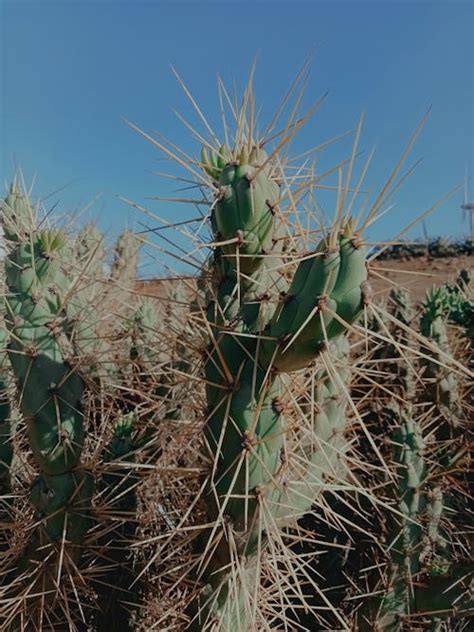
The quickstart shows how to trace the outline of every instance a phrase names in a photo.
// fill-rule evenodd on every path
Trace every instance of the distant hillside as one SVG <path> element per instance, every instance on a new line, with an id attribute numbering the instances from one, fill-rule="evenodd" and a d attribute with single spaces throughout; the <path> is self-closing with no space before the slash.
<path id="1" fill-rule="evenodd" d="M 370 281 L 375 297 L 382 297 L 395 285 L 401 285 L 412 291 L 413 299 L 418 302 L 422 300 L 426 292 L 431 286 L 442 284 L 449 280 L 453 280 L 461 269 L 474 269 L 474 255 L 450 256 L 435 258 L 430 257 L 424 256 L 417 256 L 408 260 L 382 258 L 372 263 L 372 272 L 370 276 Z M 139 294 L 165 298 L 167 294 L 175 281 L 174 279 L 161 278 L 136 282 L 136 290 Z M 187 281 L 192 287 L 193 280 Z"/>

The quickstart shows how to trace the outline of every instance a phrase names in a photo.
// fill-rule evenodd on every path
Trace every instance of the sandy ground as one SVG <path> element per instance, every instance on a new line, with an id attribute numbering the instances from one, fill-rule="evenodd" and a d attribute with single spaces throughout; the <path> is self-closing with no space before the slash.
<path id="1" fill-rule="evenodd" d="M 374 261 L 371 265 L 370 283 L 375 297 L 382 297 L 389 291 L 391 287 L 400 285 L 410 290 L 414 301 L 418 302 L 422 300 L 427 289 L 434 285 L 444 284 L 448 280 L 454 280 L 460 270 L 464 268 L 474 270 L 474 257 L 470 256 L 463 257 L 428 259 L 424 257 L 406 261 L 394 260 Z M 165 298 L 173 281 L 169 279 L 154 279 L 145 281 L 138 281 L 135 288 L 137 293 L 155 297 Z M 192 280 L 188 280 L 190 287 L 192 286 Z"/>

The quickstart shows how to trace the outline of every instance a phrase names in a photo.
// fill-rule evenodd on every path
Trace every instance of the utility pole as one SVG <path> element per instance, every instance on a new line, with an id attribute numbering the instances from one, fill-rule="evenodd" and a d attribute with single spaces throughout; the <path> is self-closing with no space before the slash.
<path id="1" fill-rule="evenodd" d="M 464 216 L 469 215 L 469 219 L 470 237 L 471 241 L 474 241 L 474 202 L 468 202 L 468 177 L 466 172 L 464 191 L 464 202 L 461 206 Z"/>

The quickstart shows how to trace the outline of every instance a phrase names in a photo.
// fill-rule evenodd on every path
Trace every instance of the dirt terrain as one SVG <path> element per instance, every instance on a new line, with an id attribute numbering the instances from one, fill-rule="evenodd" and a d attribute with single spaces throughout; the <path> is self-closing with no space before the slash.
<path id="1" fill-rule="evenodd" d="M 425 257 L 415 258 L 408 260 L 390 260 L 374 261 L 371 265 L 370 283 L 375 297 L 382 297 L 389 291 L 391 287 L 401 285 L 410 290 L 415 303 L 423 300 L 426 290 L 432 286 L 442 284 L 449 280 L 453 280 L 461 269 L 474 269 L 474 256 L 461 256 L 459 257 L 452 257 L 429 259 Z M 165 298 L 173 279 L 162 278 L 136 282 L 136 289 L 137 293 L 150 296 Z M 189 280 L 190 288 L 193 282 Z"/>
<path id="2" fill-rule="evenodd" d="M 372 272 L 370 276 L 370 282 L 376 297 L 387 293 L 393 285 L 400 285 L 410 290 L 414 301 L 419 302 L 423 300 L 426 290 L 435 285 L 442 285 L 448 280 L 453 281 L 461 269 L 474 270 L 474 256 L 461 256 L 459 257 L 451 257 L 430 259 L 423 257 L 410 259 L 406 261 L 400 260 L 389 260 L 375 261 L 371 264 Z"/>

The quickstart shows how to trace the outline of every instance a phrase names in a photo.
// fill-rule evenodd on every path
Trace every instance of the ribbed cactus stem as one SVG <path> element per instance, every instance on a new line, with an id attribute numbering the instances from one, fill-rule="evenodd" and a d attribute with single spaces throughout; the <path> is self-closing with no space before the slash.
<path id="1" fill-rule="evenodd" d="M 90 222 L 85 225 L 74 240 L 74 265 L 73 272 L 77 279 L 77 287 L 67 306 L 68 318 L 73 324 L 71 335 L 76 354 L 84 360 L 88 358 L 89 362 L 93 362 L 93 356 L 103 356 L 102 342 L 100 334 L 96 329 L 101 330 L 100 320 L 103 316 L 102 307 L 105 289 L 104 263 L 105 255 L 104 238 L 94 223 Z"/>
<path id="2" fill-rule="evenodd" d="M 447 535 L 443 532 L 442 525 L 442 519 L 445 512 L 445 500 L 443 492 L 440 487 L 434 487 L 427 493 L 426 510 L 426 528 L 425 545 L 420 557 L 420 562 L 428 566 L 431 570 L 437 574 L 449 570 L 449 551 Z"/>
<path id="3" fill-rule="evenodd" d="M 413 418 L 410 407 L 399 407 L 396 403 L 391 403 L 393 414 L 398 423 L 392 439 L 393 462 L 397 465 L 396 478 L 392 491 L 396 504 L 397 513 L 390 516 L 391 528 L 388 535 L 388 541 L 391 563 L 388 572 L 388 585 L 386 593 L 381 601 L 376 618 L 378 628 L 394 632 L 402 629 L 403 619 L 413 610 L 413 579 L 419 571 L 423 540 L 423 529 L 421 523 L 425 507 L 423 488 L 426 475 L 426 467 L 424 459 L 424 441 L 418 424 Z"/>
<path id="4" fill-rule="evenodd" d="M 322 240 L 314 251 L 300 263 L 282 305 L 277 310 L 264 333 L 271 339 L 263 342 L 263 362 L 272 365 L 278 372 L 289 372 L 303 368 L 313 361 L 330 340 L 344 332 L 358 317 L 368 296 L 366 261 L 366 249 L 354 228 L 350 219 L 343 226 L 340 232 Z"/>
<path id="5" fill-rule="evenodd" d="M 394 382 L 395 393 L 401 396 L 405 401 L 413 403 L 416 396 L 416 390 L 417 378 L 414 359 L 405 347 L 415 348 L 415 338 L 408 333 L 406 328 L 412 328 L 415 320 L 415 313 L 409 292 L 400 287 L 391 290 L 389 297 L 392 315 L 402 324 L 391 322 L 390 334 L 393 342 L 384 347 L 385 355 L 388 359 L 381 368 L 385 371 L 389 370 Z"/>
<path id="6" fill-rule="evenodd" d="M 136 457 L 135 453 L 139 445 L 135 438 L 137 421 L 134 413 L 129 413 L 119 418 L 115 424 L 112 437 L 102 455 L 106 467 L 102 480 L 102 492 L 112 507 L 115 529 L 110 533 L 106 533 L 98 543 L 98 547 L 102 548 L 107 572 L 105 577 L 100 577 L 96 587 L 101 607 L 96 613 L 94 622 L 96 631 L 127 632 L 133 629 L 131 618 L 133 607 L 138 599 L 138 586 L 134 581 L 136 577 L 133 567 L 133 552 L 130 548 L 130 542 L 134 540 L 136 535 L 136 521 L 137 499 L 136 490 L 140 475 L 131 467 L 126 470 L 125 463 L 133 464 Z"/>
<path id="7" fill-rule="evenodd" d="M 138 236 L 129 230 L 125 230 L 118 237 L 114 251 L 114 257 L 111 267 L 110 274 L 104 285 L 104 292 L 101 303 L 97 305 L 97 310 L 101 319 L 102 334 L 107 331 L 107 335 L 114 335 L 114 327 L 116 327 L 116 320 L 126 318 L 129 313 L 130 295 L 137 277 L 139 253 L 142 242 Z M 110 358 L 109 369 L 113 372 L 113 362 Z"/>
<path id="8" fill-rule="evenodd" d="M 458 380 L 455 372 L 448 366 L 451 353 L 448 335 L 446 312 L 446 299 L 444 291 L 441 287 L 427 293 L 420 322 L 420 328 L 422 335 L 426 337 L 431 344 L 422 348 L 425 357 L 421 358 L 424 368 L 423 376 L 427 381 L 429 394 L 438 407 L 439 411 L 449 425 L 454 429 L 459 428 L 461 421 L 461 412 Z M 438 348 L 442 353 L 437 353 Z"/>
<path id="9" fill-rule="evenodd" d="M 18 235 L 8 244 L 9 250 L 5 265 L 7 293 L 5 322 L 10 338 L 8 353 L 18 386 L 21 410 L 26 423 L 29 443 L 41 473 L 31 489 L 31 499 L 50 539 L 80 540 L 89 526 L 88 511 L 93 484 L 91 476 L 80 468 L 80 460 L 84 439 L 82 400 L 84 389 L 84 382 L 70 362 L 71 348 L 66 335 L 67 329 L 63 300 L 71 283 L 63 271 L 61 263 L 69 246 L 65 235 L 58 231 L 31 231 L 28 240 Z"/>
<path id="10" fill-rule="evenodd" d="M 271 176 L 271 171 L 267 164 L 267 152 L 255 145 L 249 153 L 244 146 L 235 150 L 239 157 L 226 163 L 219 154 L 216 158 L 211 154 L 216 163 L 208 172 L 218 180 L 219 192 L 214 212 L 214 220 L 216 232 L 216 240 L 222 242 L 222 251 L 234 268 L 246 274 L 252 274 L 263 261 L 263 256 L 271 249 L 274 227 L 274 209 L 279 201 L 279 186 Z M 206 158 L 205 153 L 202 158 Z"/>
<path id="11" fill-rule="evenodd" d="M 104 261 L 105 257 L 104 238 L 94 222 L 86 223 L 78 234 L 74 244 L 75 256 L 81 270 L 85 269 L 85 273 L 88 279 L 102 278 L 104 273 Z"/>
<path id="12" fill-rule="evenodd" d="M 346 435 L 348 394 L 350 377 L 350 346 L 346 336 L 340 336 L 331 342 L 327 355 L 328 369 L 319 369 L 314 376 L 314 385 L 308 394 L 309 406 L 314 409 L 311 427 L 302 427 L 295 457 L 296 468 L 291 469 L 291 464 L 282 470 L 279 481 L 283 482 L 273 494 L 274 506 L 272 511 L 282 524 L 287 523 L 292 524 L 310 510 L 312 506 L 331 481 L 341 482 L 346 478 L 347 468 L 345 461 L 345 453 L 347 449 Z"/>
<path id="13" fill-rule="evenodd" d="M 111 282 L 115 284 L 120 288 L 125 289 L 131 289 L 136 279 L 139 251 L 141 242 L 137 235 L 127 229 L 119 235 L 115 248 L 114 257 L 111 269 L 110 278 Z"/>

